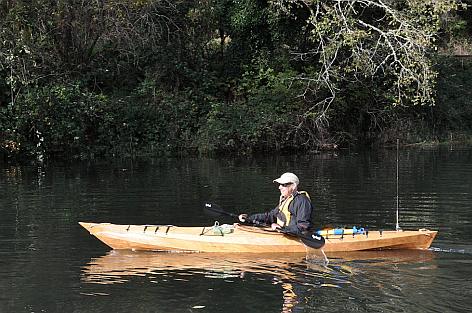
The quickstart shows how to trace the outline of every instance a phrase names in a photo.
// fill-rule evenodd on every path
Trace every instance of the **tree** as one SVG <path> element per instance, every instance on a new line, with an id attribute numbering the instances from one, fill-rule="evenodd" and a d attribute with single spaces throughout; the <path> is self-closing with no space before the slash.
<path id="1" fill-rule="evenodd" d="M 305 88 L 301 95 L 306 98 L 311 98 L 312 105 L 303 113 L 303 120 L 311 119 L 318 127 L 328 123 L 328 113 L 337 95 L 345 84 L 352 83 L 375 85 L 379 90 L 385 90 L 385 96 L 382 102 L 388 106 L 428 104 L 434 104 L 435 84 L 437 75 L 431 56 L 435 50 L 435 45 L 442 17 L 449 12 L 458 8 L 461 2 L 454 0 L 321 0 L 272 0 L 271 4 L 274 11 L 281 17 L 296 20 L 303 18 L 305 23 L 300 32 L 306 34 L 309 45 L 300 45 L 291 49 L 292 56 L 307 65 L 312 67 L 312 71 L 308 71 L 294 78 L 305 82 Z"/>

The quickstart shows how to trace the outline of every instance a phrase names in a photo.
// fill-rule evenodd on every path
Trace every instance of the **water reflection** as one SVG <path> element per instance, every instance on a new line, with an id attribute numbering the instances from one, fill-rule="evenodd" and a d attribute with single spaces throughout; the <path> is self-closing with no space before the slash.
<path id="1" fill-rule="evenodd" d="M 290 269 L 294 266 L 308 265 L 322 272 L 328 269 L 324 266 L 325 262 L 321 254 L 312 253 L 308 262 L 305 254 L 278 254 L 274 253 L 264 254 L 252 254 L 186 253 L 161 253 L 112 250 L 105 255 L 91 260 L 82 270 L 82 280 L 89 283 L 110 284 L 126 282 L 133 276 L 152 275 L 159 275 L 171 271 L 185 271 L 190 274 L 202 274 L 206 277 L 213 278 L 242 278 L 247 273 L 274 275 L 282 279 L 292 279 L 294 274 Z"/>
<path id="2" fill-rule="evenodd" d="M 384 268 L 392 269 L 402 264 L 416 265 L 420 264 L 425 269 L 431 269 L 434 265 L 434 251 L 377 251 L 342 253 L 331 254 L 328 264 L 321 252 L 314 251 L 309 254 L 229 254 L 207 253 L 163 253 L 141 252 L 112 250 L 103 256 L 91 259 L 89 263 L 82 267 L 81 279 L 84 284 L 95 285 L 109 285 L 130 283 L 134 280 L 143 279 L 151 284 L 176 283 L 185 283 L 192 284 L 193 280 L 205 279 L 207 285 L 211 285 L 208 280 L 219 280 L 231 283 L 251 280 L 264 283 L 262 289 L 266 288 L 268 284 L 277 286 L 281 292 L 282 312 L 292 312 L 297 307 L 310 305 L 306 301 L 315 294 L 323 294 L 322 289 L 334 289 L 345 290 L 348 285 L 357 288 L 363 288 L 359 283 L 369 278 L 372 273 L 381 273 L 380 281 L 385 281 L 387 285 L 396 278 L 391 278 L 392 272 L 383 273 Z M 91 291 L 83 295 L 105 296 L 110 294 L 100 291 Z"/>
<path id="3" fill-rule="evenodd" d="M 431 262 L 435 257 L 433 250 L 375 250 L 373 251 L 364 251 L 342 252 L 332 252 L 328 254 L 332 263 L 343 262 L 370 263 L 374 265 L 384 265 L 406 263 Z"/>
<path id="4" fill-rule="evenodd" d="M 298 303 L 298 297 L 310 287 L 319 288 L 324 284 L 325 277 L 331 270 L 325 263 L 324 257 L 321 253 L 313 252 L 308 256 L 304 254 L 229 254 L 207 253 L 157 253 L 124 251 L 112 250 L 104 256 L 92 259 L 82 270 L 82 281 L 86 283 L 105 285 L 126 283 L 138 277 L 147 277 L 149 282 L 157 284 L 171 280 L 189 282 L 194 279 L 200 277 L 207 279 L 216 279 L 231 282 L 235 280 L 254 280 L 278 286 L 282 289 L 282 307 L 281 312 L 292 312 L 292 308 Z M 94 292 L 89 295 L 100 295 L 100 293 Z M 341 283 L 340 279 L 337 283 Z"/>

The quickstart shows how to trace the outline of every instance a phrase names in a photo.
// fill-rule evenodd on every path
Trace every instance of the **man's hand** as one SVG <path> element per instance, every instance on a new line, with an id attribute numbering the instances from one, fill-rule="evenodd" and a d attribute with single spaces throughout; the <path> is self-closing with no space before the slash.
<path id="1" fill-rule="evenodd" d="M 279 230 L 283 228 L 279 225 L 280 224 L 275 223 L 272 223 L 271 225 L 271 229 L 274 230 Z"/>
<path id="2" fill-rule="evenodd" d="M 244 213 L 245 214 L 240 214 L 238 217 L 239 221 L 244 222 L 242 223 L 246 222 L 248 215 Z"/>

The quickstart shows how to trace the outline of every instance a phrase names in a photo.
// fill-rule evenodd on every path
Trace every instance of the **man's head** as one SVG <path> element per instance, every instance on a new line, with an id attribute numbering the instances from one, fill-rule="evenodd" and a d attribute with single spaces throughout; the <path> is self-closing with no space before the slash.
<path id="1" fill-rule="evenodd" d="M 297 176 L 292 173 L 288 172 L 283 174 L 278 178 L 272 181 L 279 184 L 279 189 L 281 193 L 282 196 L 286 198 L 296 191 L 299 184 L 299 180 Z"/>

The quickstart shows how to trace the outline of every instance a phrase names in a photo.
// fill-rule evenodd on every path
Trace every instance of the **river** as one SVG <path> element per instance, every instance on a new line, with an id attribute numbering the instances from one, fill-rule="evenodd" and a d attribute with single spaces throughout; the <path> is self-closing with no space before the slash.
<path id="1" fill-rule="evenodd" d="M 445 146 L 437 148 L 366 151 L 362 152 L 344 151 L 324 154 L 236 158 L 180 158 L 71 162 L 52 162 L 24 165 L 0 163 L 0 312 L 314 312 L 466 312 L 472 307 L 472 227 L 472 147 Z M 78 225 L 78 221 L 136 224 L 213 225 L 215 218 L 205 214 L 201 204 L 209 200 L 232 212 L 259 212 L 275 206 L 279 193 L 272 181 L 286 171 L 296 172 L 301 181 L 301 189 L 308 191 L 316 209 L 315 224 L 320 227 L 353 226 L 381 229 L 395 229 L 397 207 L 399 214 L 399 226 L 403 229 L 427 228 L 440 231 L 430 249 L 426 251 L 390 251 L 351 253 L 323 258 L 317 253 L 285 255 L 150 253 L 111 250 Z M 232 219 L 220 218 L 219 223 L 232 223 Z"/>

